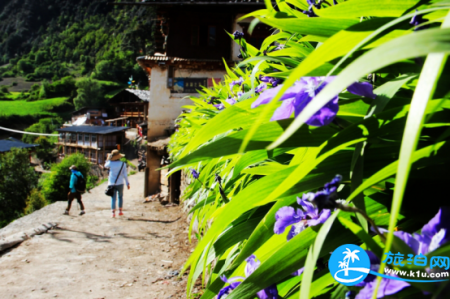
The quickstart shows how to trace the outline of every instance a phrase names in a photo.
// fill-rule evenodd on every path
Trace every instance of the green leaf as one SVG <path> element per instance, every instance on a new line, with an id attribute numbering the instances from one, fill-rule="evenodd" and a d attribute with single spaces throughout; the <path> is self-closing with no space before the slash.
<path id="1" fill-rule="evenodd" d="M 355 18 L 372 16 L 370 17 L 400 17 L 406 12 L 411 10 L 420 0 L 381 0 L 377 1 L 375 6 L 373 1 L 369 0 L 350 0 L 334 6 L 314 11 L 321 17 L 334 18 Z"/>
<path id="2" fill-rule="evenodd" d="M 443 52 L 442 53 L 450 52 L 450 29 L 430 29 L 403 36 L 390 41 L 376 48 L 371 50 L 356 60 L 343 70 L 335 80 L 327 85 L 305 108 L 281 137 L 268 148 L 270 149 L 274 148 L 283 142 L 299 128 L 315 113 L 319 110 L 335 95 L 339 93 L 348 86 L 366 74 L 376 70 L 400 60 L 422 56 L 431 53 Z"/>
<path id="3" fill-rule="evenodd" d="M 384 252 L 387 253 L 391 248 L 393 240 L 393 233 L 397 223 L 397 217 L 400 211 L 404 194 L 415 152 L 419 139 L 425 117 L 428 102 L 432 97 L 435 90 L 440 75 L 447 59 L 447 54 L 443 53 L 433 53 L 428 55 L 421 73 L 419 79 L 416 89 L 414 93 L 403 136 L 398 164 L 392 205 L 391 214 Z M 450 27 L 450 12 L 441 27 L 445 28 Z M 380 277 L 377 281 L 377 286 L 374 292 L 376 297 L 381 281 Z M 380 274 L 386 263 L 382 262 L 380 266 Z"/>

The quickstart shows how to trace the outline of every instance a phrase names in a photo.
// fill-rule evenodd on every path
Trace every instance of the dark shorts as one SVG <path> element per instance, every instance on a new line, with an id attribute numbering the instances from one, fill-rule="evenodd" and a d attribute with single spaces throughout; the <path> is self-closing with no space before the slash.
<path id="1" fill-rule="evenodd" d="M 78 192 L 74 192 L 76 193 L 69 192 L 68 195 L 68 200 L 71 201 L 74 199 L 81 200 L 81 194 Z"/>

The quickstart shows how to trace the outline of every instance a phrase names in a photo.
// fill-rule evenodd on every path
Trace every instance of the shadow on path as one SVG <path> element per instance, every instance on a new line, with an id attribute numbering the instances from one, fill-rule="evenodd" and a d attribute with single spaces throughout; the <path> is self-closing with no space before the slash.
<path id="1" fill-rule="evenodd" d="M 178 218 L 174 220 L 157 220 L 147 219 L 131 218 L 127 218 L 127 220 L 132 221 L 136 221 L 149 222 L 166 223 L 173 223 L 181 219 L 181 217 Z"/>

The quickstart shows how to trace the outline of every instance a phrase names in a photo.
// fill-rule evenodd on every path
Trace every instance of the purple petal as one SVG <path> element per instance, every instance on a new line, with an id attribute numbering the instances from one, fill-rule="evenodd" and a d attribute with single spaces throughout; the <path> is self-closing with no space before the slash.
<path id="1" fill-rule="evenodd" d="M 294 98 L 290 99 L 289 99 L 282 102 L 281 106 L 277 108 L 271 118 L 271 121 L 275 121 L 279 120 L 286 119 L 290 118 L 292 114 L 293 114 L 295 109 L 293 104 Z"/>
<path id="2" fill-rule="evenodd" d="M 267 85 L 265 83 L 261 83 L 260 85 L 255 88 L 255 92 L 257 93 L 261 93 L 266 87 L 267 89 Z"/>
<path id="3" fill-rule="evenodd" d="M 296 271 L 291 274 L 293 276 L 300 276 L 304 271 L 304 267 Z"/>
<path id="4" fill-rule="evenodd" d="M 347 91 L 352 93 L 356 95 L 362 96 L 374 99 L 376 98 L 376 96 L 373 92 L 373 85 L 367 82 L 355 82 L 347 88 Z"/>
<path id="5" fill-rule="evenodd" d="M 422 229 L 421 234 L 428 239 L 429 239 L 430 243 L 434 235 L 436 235 L 441 229 L 445 229 L 448 232 L 450 229 L 450 208 L 446 207 L 441 207 L 438 212 Z M 442 244 L 448 241 L 448 234 L 446 234 L 446 235 L 443 239 L 441 244 Z"/>
<path id="6" fill-rule="evenodd" d="M 378 290 L 377 298 L 382 298 L 386 296 L 392 295 L 397 293 L 405 288 L 411 286 L 407 282 L 401 281 L 391 279 L 383 278 L 381 282 L 380 286 Z M 375 290 L 376 284 L 376 279 L 371 282 L 366 284 L 366 285 L 358 294 L 355 299 L 368 299 L 372 298 L 372 295 Z"/>
<path id="7" fill-rule="evenodd" d="M 397 231 L 393 233 L 395 234 L 394 235 L 399 238 L 409 246 L 415 254 L 418 254 L 421 246 L 420 245 L 421 242 L 420 242 L 410 234 L 402 231 Z"/>
<path id="8" fill-rule="evenodd" d="M 293 224 L 287 236 L 287 240 L 289 241 L 290 240 L 294 237 L 299 234 L 304 230 L 306 229 L 306 221 L 300 221 L 300 222 Z"/>
<path id="9" fill-rule="evenodd" d="M 297 197 L 297 201 L 300 206 L 304 209 L 305 213 L 305 215 L 310 217 L 311 218 L 317 218 L 318 216 L 318 210 L 310 200 L 313 199 L 314 199 L 314 193 L 309 192 L 311 193 L 302 194 L 302 198 Z"/>
<path id="10" fill-rule="evenodd" d="M 262 104 L 266 104 L 270 102 L 277 94 L 282 87 L 284 85 L 278 85 L 278 86 L 264 91 L 261 93 L 256 101 L 252 103 L 251 108 L 255 108 Z M 287 100 L 293 98 L 299 93 L 303 93 L 303 91 L 305 87 L 304 82 L 296 82 L 293 86 L 287 89 L 280 99 L 280 101 Z"/>
<path id="11" fill-rule="evenodd" d="M 215 107 L 219 110 L 223 110 L 225 107 L 221 102 L 220 104 L 212 105 Z"/>
<path id="12" fill-rule="evenodd" d="M 282 87 L 282 85 L 278 86 L 278 87 L 266 90 L 260 94 L 258 98 L 252 103 L 251 108 L 255 108 L 263 104 L 266 104 L 270 102 L 275 96 Z"/>
<path id="13" fill-rule="evenodd" d="M 275 217 L 276 221 L 274 227 L 274 233 L 277 234 L 282 234 L 288 226 L 289 226 L 302 220 L 303 218 L 303 214 L 301 211 L 297 210 L 297 211 L 292 207 L 281 207 L 276 213 Z"/>
<path id="14" fill-rule="evenodd" d="M 276 285 L 272 285 L 262 290 L 257 293 L 257 297 L 260 299 L 278 299 L 278 293 Z"/>
<path id="15" fill-rule="evenodd" d="M 339 99 L 337 95 L 335 98 L 334 98 L 318 111 L 305 123 L 309 125 L 319 127 L 324 126 L 329 124 L 333 121 L 336 116 L 339 109 L 338 101 Z M 301 105 L 298 107 L 296 107 L 295 116 L 296 114 L 296 118 L 304 108 L 307 105 Z"/>
<path id="16" fill-rule="evenodd" d="M 227 98 L 226 101 L 228 103 L 231 105 L 234 105 L 236 102 L 235 98 Z"/>
<path id="17" fill-rule="evenodd" d="M 223 288 L 219 291 L 217 298 L 217 299 L 221 299 L 222 297 L 222 296 L 230 294 L 233 289 L 232 286 L 227 286 Z"/>
<path id="18" fill-rule="evenodd" d="M 441 229 L 436 235 L 434 235 L 429 245 L 428 252 L 431 252 L 435 250 L 441 246 L 444 242 L 444 240 L 446 236 L 447 231 L 445 229 Z"/>
<path id="19" fill-rule="evenodd" d="M 252 254 L 251 256 L 246 259 L 247 264 L 245 269 L 245 273 L 246 277 L 250 276 L 259 266 L 260 265 L 260 261 L 256 259 L 256 256 Z"/>
<path id="20" fill-rule="evenodd" d="M 331 214 L 331 210 L 327 209 L 323 209 L 318 218 L 309 220 L 307 220 L 308 225 L 311 226 L 316 226 L 316 225 L 325 223 L 328 218 L 329 218 Z"/>

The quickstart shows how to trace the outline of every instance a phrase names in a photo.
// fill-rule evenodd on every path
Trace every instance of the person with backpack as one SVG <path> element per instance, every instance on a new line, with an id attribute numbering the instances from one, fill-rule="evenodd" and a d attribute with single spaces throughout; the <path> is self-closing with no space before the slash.
<path id="1" fill-rule="evenodd" d="M 120 154 L 119 150 L 113 150 L 110 155 L 109 155 L 105 164 L 105 168 L 109 168 L 108 188 L 113 188 L 113 194 L 111 197 L 111 205 L 112 213 L 111 217 L 115 218 L 116 205 L 117 197 L 118 197 L 119 216 L 123 216 L 123 199 L 124 179 L 129 190 L 130 188 L 130 184 L 128 180 L 127 173 L 127 167 L 125 162 L 119 160 L 126 155 Z"/>
<path id="2" fill-rule="evenodd" d="M 85 192 L 86 188 L 86 181 L 83 175 L 77 170 L 77 166 L 76 165 L 72 165 L 69 169 L 70 169 L 72 173 L 71 175 L 69 189 L 70 187 L 70 190 L 68 194 L 68 206 L 64 213 L 64 215 L 69 215 L 69 212 L 71 207 L 72 201 L 76 198 L 81 210 L 80 215 L 79 213 L 80 216 L 85 214 L 85 209 L 82 201 L 82 197 L 81 194 Z"/>

